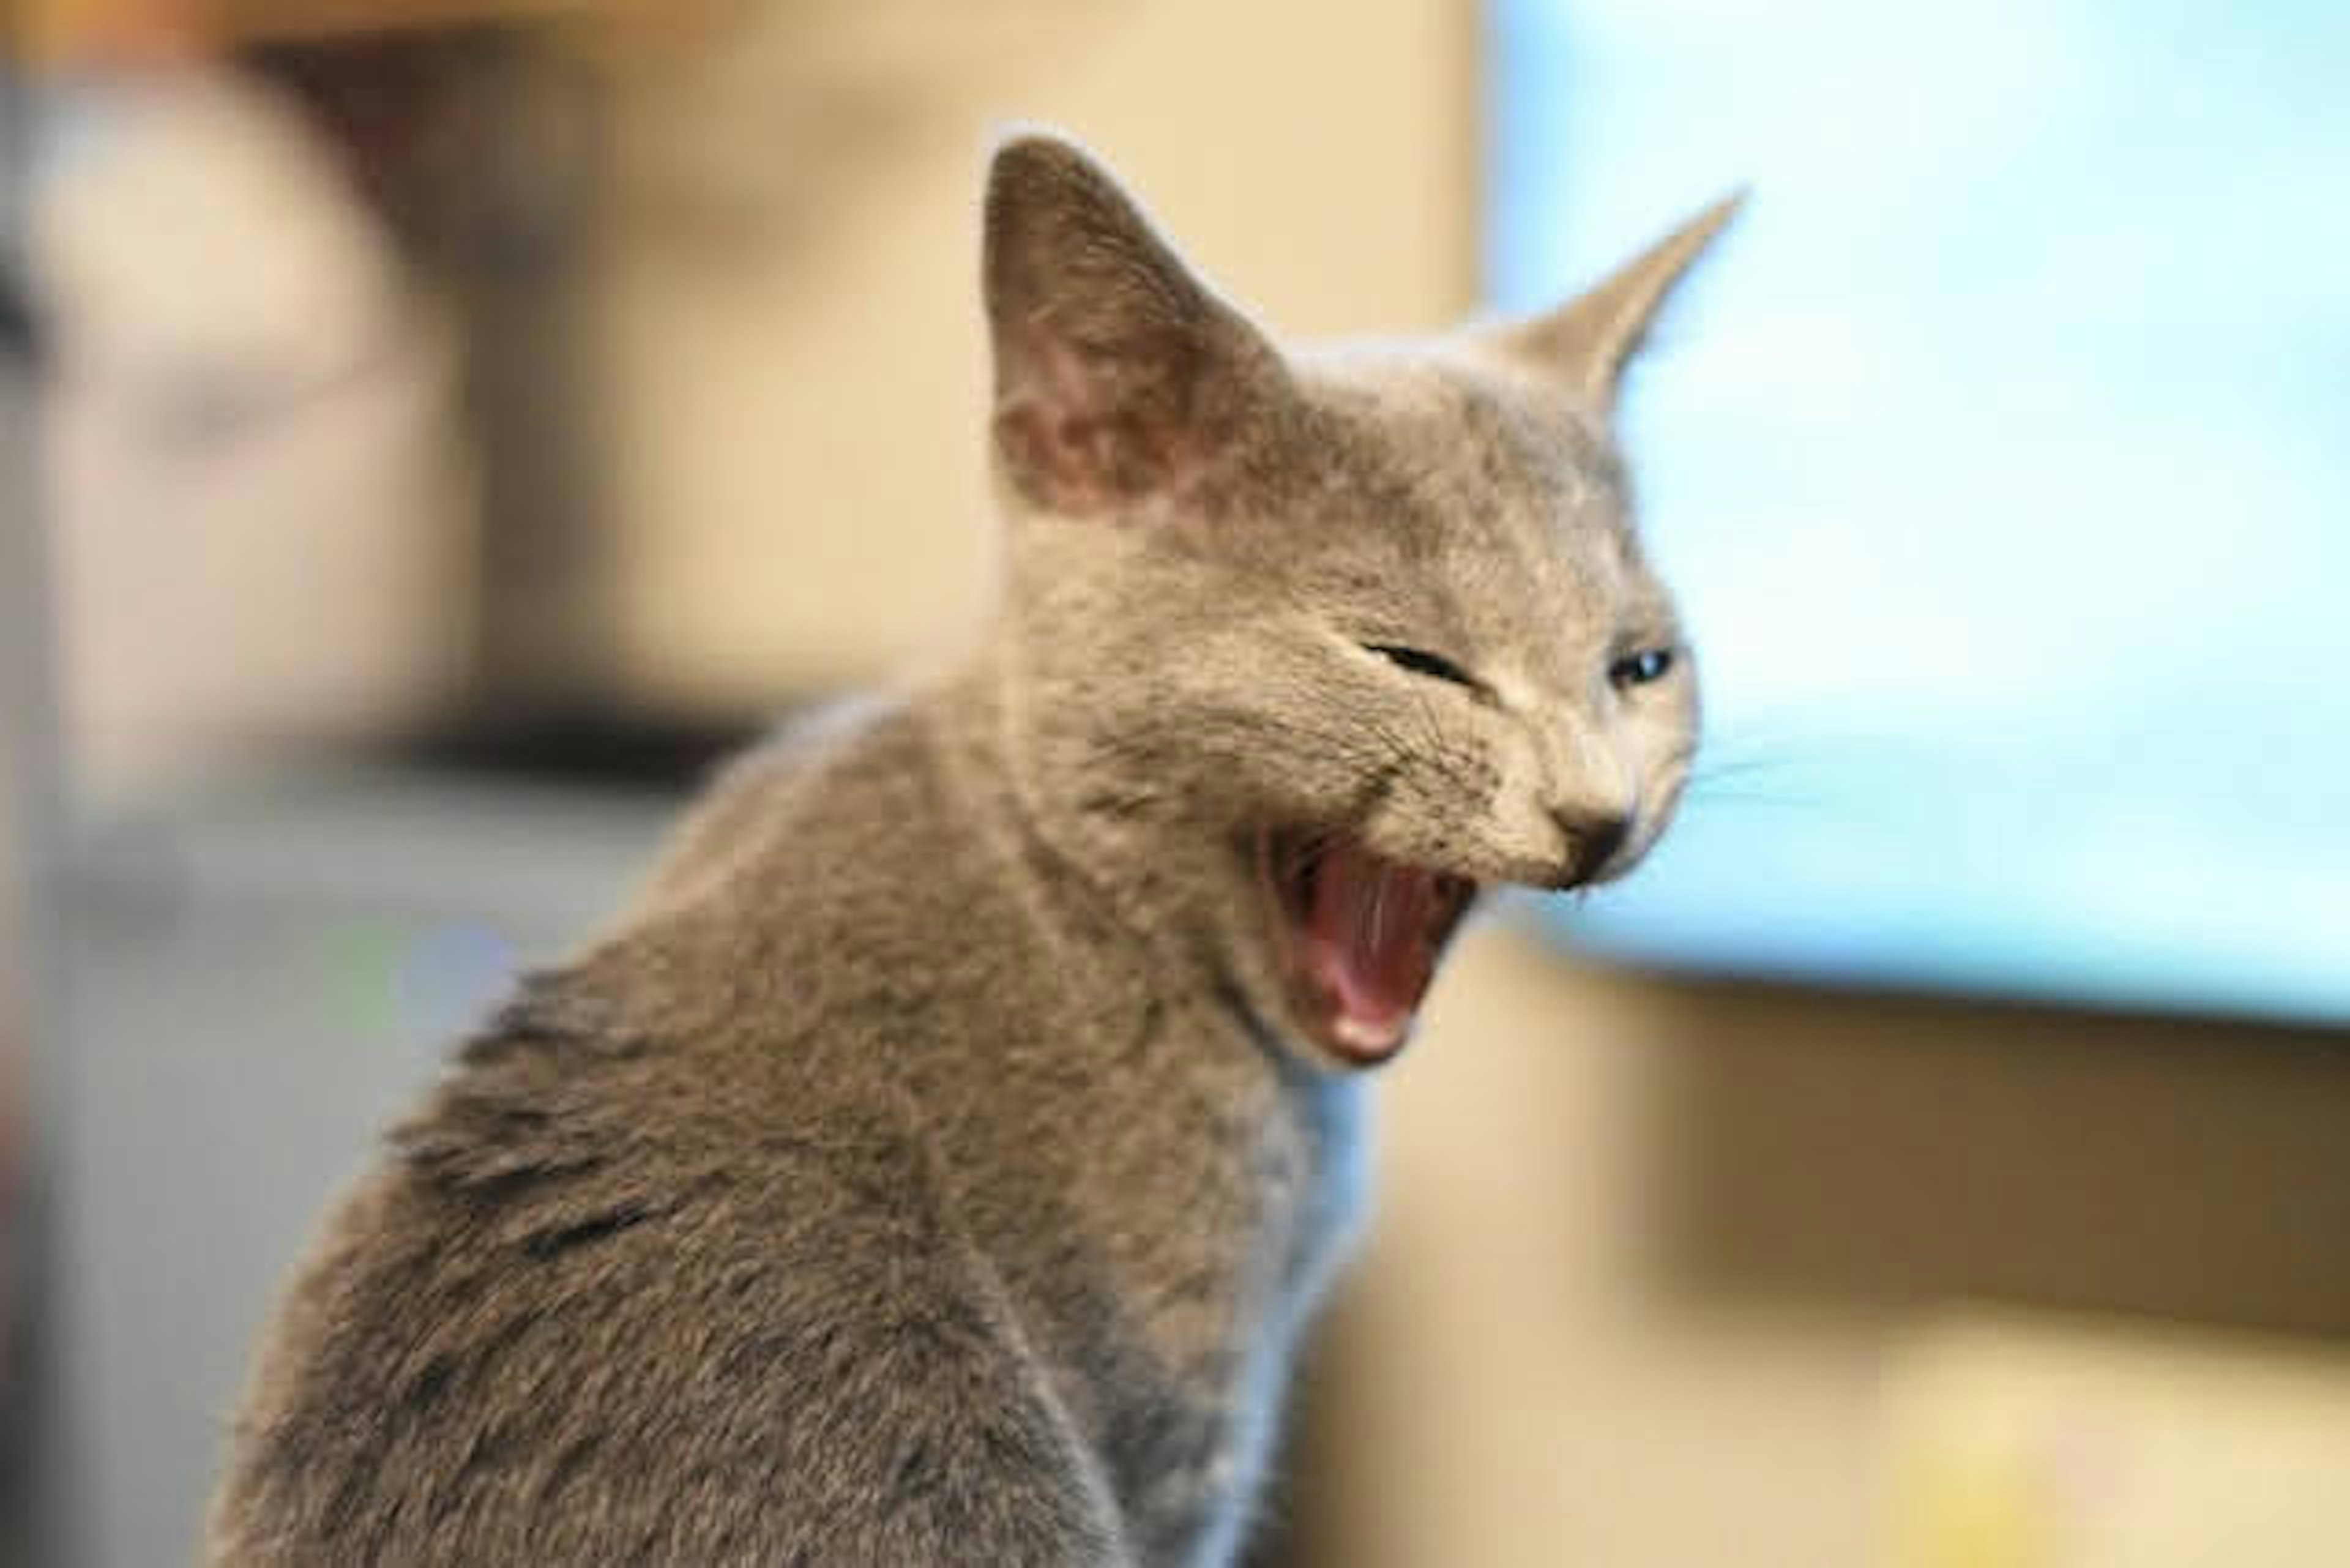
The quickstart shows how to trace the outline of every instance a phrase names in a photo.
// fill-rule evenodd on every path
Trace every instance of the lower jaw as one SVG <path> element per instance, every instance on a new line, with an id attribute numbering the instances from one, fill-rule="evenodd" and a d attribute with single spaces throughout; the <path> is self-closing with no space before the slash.
<path id="1" fill-rule="evenodd" d="M 1288 1033 L 1308 1044 L 1320 1058 L 1341 1068 L 1362 1070 L 1384 1066 L 1402 1054 L 1417 1035 L 1425 998 L 1403 1013 L 1373 1019 L 1344 1012 L 1292 977 L 1284 986 L 1287 1017 L 1293 1021 Z"/>
<path id="2" fill-rule="evenodd" d="M 1315 1035 L 1315 1043 L 1328 1054 L 1353 1066 L 1378 1066 L 1400 1054 L 1415 1032 L 1419 1012 L 1416 1009 L 1392 1020 L 1367 1021 L 1342 1013 L 1331 1017 Z"/>

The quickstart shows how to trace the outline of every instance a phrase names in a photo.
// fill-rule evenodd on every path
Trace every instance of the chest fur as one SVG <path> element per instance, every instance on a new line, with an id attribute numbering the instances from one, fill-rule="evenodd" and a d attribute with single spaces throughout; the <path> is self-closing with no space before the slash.
<path id="1" fill-rule="evenodd" d="M 1195 1116 L 1169 1116 L 1163 1098 L 1147 1137 L 1130 1127 L 1104 1166 L 1116 1173 L 1063 1241 L 1056 1279 L 1027 1282 L 1061 1390 L 1096 1453 L 1146 1562 L 1222 1562 L 1239 1535 L 1277 1435 L 1295 1348 L 1356 1233 L 1367 1200 L 1365 1102 L 1360 1084 L 1274 1077 L 1244 1094 L 1228 1084 L 1203 1096 Z M 1026 1251 L 1044 1239 L 1032 1233 L 1016 1251 Z"/>

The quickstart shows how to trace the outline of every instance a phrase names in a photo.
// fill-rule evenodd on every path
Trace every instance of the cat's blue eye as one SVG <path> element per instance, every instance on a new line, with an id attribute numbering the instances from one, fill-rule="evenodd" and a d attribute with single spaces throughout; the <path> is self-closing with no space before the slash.
<path id="1" fill-rule="evenodd" d="M 1609 669 L 1609 680 L 1618 688 L 1650 684 L 1661 679 L 1672 670 L 1675 660 L 1674 651 L 1665 647 L 1640 650 L 1618 659 Z"/>
<path id="2" fill-rule="evenodd" d="M 1482 683 L 1457 664 L 1440 655 L 1408 646 L 1375 643 L 1365 643 L 1360 645 L 1366 650 L 1416 674 L 1458 685 L 1480 693 L 1485 690 Z"/>

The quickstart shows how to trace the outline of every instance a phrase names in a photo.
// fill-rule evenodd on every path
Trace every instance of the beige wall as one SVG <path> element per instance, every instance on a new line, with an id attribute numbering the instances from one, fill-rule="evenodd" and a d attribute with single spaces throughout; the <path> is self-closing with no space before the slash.
<path id="1" fill-rule="evenodd" d="M 1299 1483 L 1311 1560 L 1366 1568 L 1472 1561 L 1482 1565 L 1786 1563 L 1819 1568 L 1887 1561 L 1885 1381 L 1919 1328 L 1990 1305 L 2063 1310 L 2125 1338 L 2147 1319 L 2260 1332 L 2262 1352 L 2339 1369 L 2350 1338 L 2350 1057 L 2338 1036 L 1760 990 L 1681 987 L 1579 969 L 1507 929 L 1476 932 L 1440 985 L 1426 1032 L 1385 1085 L 1382 1216 L 1312 1379 L 1309 1428 L 1320 1459 Z M 2338 1397 L 2327 1430 L 2350 1437 Z"/>
<path id="2" fill-rule="evenodd" d="M 705 61 L 651 76 L 622 108 L 625 168 L 610 319 L 622 401 L 614 413 L 624 669 L 637 693 L 713 705 L 868 677 L 962 629 L 989 562 L 981 429 L 985 367 L 976 297 L 978 182 L 990 137 L 1007 122 L 1038 120 L 1075 131 L 1121 168 L 1201 265 L 1284 331 L 1318 335 L 1428 327 L 1461 310 L 1472 293 L 1474 200 L 1469 10 L 1447 0 L 1149 3 L 1105 5 L 1032 0 L 973 6 L 910 0 L 904 6 L 784 5 Z"/>

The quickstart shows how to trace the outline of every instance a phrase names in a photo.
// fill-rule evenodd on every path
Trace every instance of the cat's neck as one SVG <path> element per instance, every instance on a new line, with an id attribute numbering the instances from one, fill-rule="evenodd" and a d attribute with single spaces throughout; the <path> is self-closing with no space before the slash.
<path id="1" fill-rule="evenodd" d="M 1195 911 L 1175 889 L 1209 887 L 1211 855 L 1182 834 L 1072 832 L 1064 798 L 1037 795 L 1019 763 L 1020 713 L 1005 698 L 1016 689 L 990 651 L 912 704 L 936 753 L 947 799 L 993 862 L 990 881 L 1020 900 L 1043 963 L 1066 994 L 1052 1052 L 1076 1054 L 1030 1085 L 1055 1099 L 1055 1126 L 1087 1129 L 1083 1139 L 1042 1139 L 1016 1158 L 1038 1162 L 1055 1202 L 1066 1205 L 1068 1231 L 1042 1258 L 1025 1258 L 1029 1225 L 995 1241 L 1016 1290 L 1066 1271 L 1066 1235 L 1086 1235 L 1134 1303 L 1149 1302 L 1170 1275 L 1212 1286 L 1195 1303 L 1202 1318 L 1176 1331 L 1159 1351 L 1222 1366 L 1248 1343 L 1282 1345 L 1320 1293 L 1364 1202 L 1363 1080 L 1313 1072 L 1240 1004 Z M 997 1079 L 1003 1064 L 967 1064 Z"/>
<path id="2" fill-rule="evenodd" d="M 938 759 L 942 783 L 1037 916 L 1054 929 L 1114 940 L 1146 969 L 1153 990 L 1173 994 L 1212 995 L 1225 983 L 1217 928 L 1231 898 L 1229 849 L 1211 834 L 1157 805 L 1146 807 L 1047 777 L 1033 754 L 1035 715 L 1025 709 L 1018 642 L 1007 634 L 987 640 L 951 673 L 920 690 L 910 705 Z"/>

